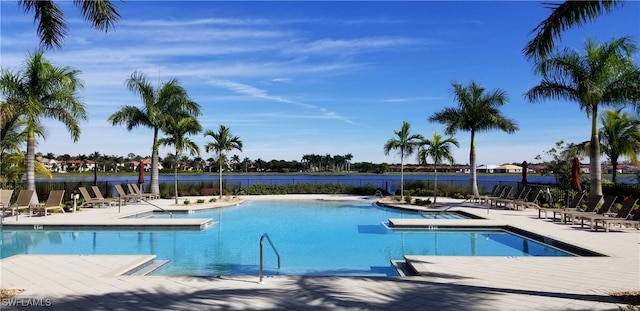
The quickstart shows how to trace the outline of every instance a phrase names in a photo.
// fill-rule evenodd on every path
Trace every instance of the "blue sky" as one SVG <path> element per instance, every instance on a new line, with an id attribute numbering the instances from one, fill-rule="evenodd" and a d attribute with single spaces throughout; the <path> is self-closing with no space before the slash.
<path id="1" fill-rule="evenodd" d="M 151 154 L 152 131 L 146 127 L 128 131 L 122 126 L 112 127 L 106 119 L 123 105 L 141 106 L 140 98 L 125 87 L 125 80 L 135 71 L 143 72 L 153 81 L 179 80 L 194 100 L 202 106 L 201 122 L 204 128 L 216 130 L 222 123 L 244 142 L 243 152 L 231 152 L 243 158 L 298 160 L 305 154 L 353 155 L 353 161 L 400 163 L 398 154 L 384 155 L 383 146 L 405 120 L 412 124 L 412 131 L 430 138 L 432 130 L 442 134 L 445 126 L 427 121 L 434 112 L 457 105 L 450 93 L 452 80 L 467 85 L 472 79 L 489 90 L 500 88 L 508 94 L 510 102 L 502 108 L 503 114 L 517 122 L 521 130 L 513 134 L 496 131 L 481 133 L 476 137 L 478 165 L 530 161 L 552 147 L 556 141 L 579 142 L 589 139 L 590 121 L 576 103 L 548 101 L 536 104 L 525 101 L 523 94 L 541 80 L 532 71 L 532 65 L 520 52 L 531 37 L 529 32 L 549 14 L 540 2 L 499 1 L 495 2 L 289 2 L 139 1 L 115 2 L 122 17 L 114 32 L 100 33 L 87 26 L 70 2 L 61 2 L 69 25 L 68 37 L 62 49 L 47 51 L 46 57 L 55 64 L 79 68 L 85 86 L 80 95 L 88 110 L 88 120 L 83 122 L 80 140 L 74 144 L 61 122 L 46 120 L 47 138 L 39 142 L 36 151 L 76 155 L 97 152 L 110 155 Z M 1 62 L 3 69 L 20 69 L 28 53 L 35 51 L 38 41 L 31 13 L 26 14 L 12 0 L 0 2 L 1 16 Z M 623 7 L 581 28 L 566 31 L 559 46 L 581 49 L 589 36 L 601 42 L 624 34 L 640 41 L 640 2 L 630 1 Z M 460 148 L 454 150 L 456 163 L 468 164 L 469 132 L 458 132 Z M 202 136 L 192 136 L 202 146 L 208 141 Z M 174 151 L 170 148 L 162 148 L 160 156 Z M 213 156 L 202 151 L 202 158 Z M 407 162 L 415 163 L 413 155 Z"/>

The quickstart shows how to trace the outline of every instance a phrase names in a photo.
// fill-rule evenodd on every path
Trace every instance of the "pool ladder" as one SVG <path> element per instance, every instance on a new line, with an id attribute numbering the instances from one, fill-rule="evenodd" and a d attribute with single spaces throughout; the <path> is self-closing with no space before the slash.
<path id="1" fill-rule="evenodd" d="M 261 236 L 259 246 L 259 254 L 260 258 L 259 263 L 259 282 L 262 282 L 263 278 L 263 242 L 265 238 L 266 238 L 269 243 L 271 247 L 274 251 L 277 257 L 278 268 L 279 270 L 281 266 L 280 261 L 280 256 L 273 243 L 267 233 L 265 233 Z"/>

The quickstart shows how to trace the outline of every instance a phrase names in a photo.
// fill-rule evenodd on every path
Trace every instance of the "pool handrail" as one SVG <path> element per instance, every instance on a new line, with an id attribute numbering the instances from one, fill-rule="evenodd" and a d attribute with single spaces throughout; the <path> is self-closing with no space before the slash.
<path id="1" fill-rule="evenodd" d="M 163 208 L 159 206 L 149 202 L 149 201 L 143 198 L 142 197 L 141 201 L 154 207 L 166 213 L 169 213 L 170 217 L 172 218 L 173 215 L 171 211 L 166 210 Z M 118 202 L 118 211 L 120 214 L 120 210 L 122 203 L 122 199 L 123 198 L 119 197 Z"/>
<path id="2" fill-rule="evenodd" d="M 281 266 L 280 261 L 280 256 L 274 245 L 272 241 L 267 233 L 265 233 L 260 237 L 259 248 L 259 282 L 262 282 L 263 278 L 263 241 L 265 237 L 269 243 L 274 251 L 277 257 L 278 268 L 279 270 Z"/>

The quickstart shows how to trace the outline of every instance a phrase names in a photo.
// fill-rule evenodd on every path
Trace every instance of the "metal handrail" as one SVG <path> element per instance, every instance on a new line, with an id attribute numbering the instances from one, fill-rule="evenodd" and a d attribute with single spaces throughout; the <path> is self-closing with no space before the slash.
<path id="1" fill-rule="evenodd" d="M 259 264 L 259 282 L 262 282 L 263 278 L 263 241 L 265 237 L 269 243 L 274 251 L 277 257 L 278 268 L 279 270 L 281 266 L 280 261 L 280 256 L 273 243 L 267 233 L 264 233 L 261 237 L 260 239 L 259 248 L 260 259 Z"/>
<path id="2" fill-rule="evenodd" d="M 161 210 L 166 213 L 167 211 L 172 218 L 172 212 L 170 211 L 168 211 L 161 207 L 149 202 L 150 201 L 145 200 L 141 200 L 144 202 L 152 206 Z"/>

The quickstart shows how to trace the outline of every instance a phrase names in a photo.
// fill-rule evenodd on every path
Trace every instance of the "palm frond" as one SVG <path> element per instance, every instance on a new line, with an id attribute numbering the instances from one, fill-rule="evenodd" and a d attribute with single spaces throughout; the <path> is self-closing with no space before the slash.
<path id="1" fill-rule="evenodd" d="M 546 58 L 549 53 L 553 50 L 555 45 L 554 41 L 560 38 L 562 32 L 575 26 L 579 26 L 598 17 L 604 13 L 608 13 L 614 9 L 623 5 L 623 0 L 601 0 L 597 1 L 566 1 L 562 3 L 544 3 L 547 7 L 551 9 L 551 14 L 531 31 L 531 34 L 535 33 L 535 37 L 528 42 L 523 52 L 528 59 L 537 59 Z"/>

